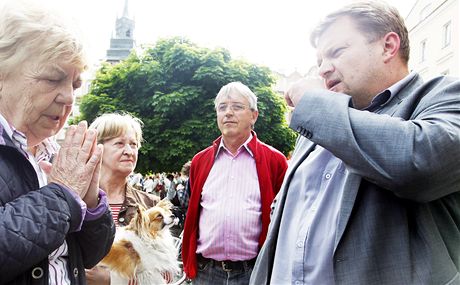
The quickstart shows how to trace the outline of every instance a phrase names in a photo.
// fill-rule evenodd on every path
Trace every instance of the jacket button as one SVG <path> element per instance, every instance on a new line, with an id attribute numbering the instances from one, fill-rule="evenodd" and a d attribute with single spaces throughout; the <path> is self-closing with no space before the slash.
<path id="1" fill-rule="evenodd" d="M 74 268 L 73 271 L 73 273 L 74 277 L 78 277 L 78 272 L 79 274 L 78 268 Z"/>
<path id="2" fill-rule="evenodd" d="M 33 279 L 39 279 L 43 277 L 44 273 L 43 269 L 40 267 L 35 267 L 34 269 L 33 267 L 31 274 Z"/>

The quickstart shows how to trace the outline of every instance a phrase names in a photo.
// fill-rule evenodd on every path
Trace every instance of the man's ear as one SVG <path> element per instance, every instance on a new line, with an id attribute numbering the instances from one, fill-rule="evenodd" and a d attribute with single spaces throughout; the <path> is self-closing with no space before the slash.
<path id="1" fill-rule="evenodd" d="M 382 38 L 383 44 L 383 49 L 384 63 L 388 63 L 390 61 L 394 58 L 398 56 L 399 52 L 400 44 L 400 39 L 398 34 L 394 32 L 389 32 Z"/>
<path id="2" fill-rule="evenodd" d="M 252 126 L 254 126 L 256 121 L 257 121 L 257 120 L 259 113 L 258 111 L 252 111 Z"/>

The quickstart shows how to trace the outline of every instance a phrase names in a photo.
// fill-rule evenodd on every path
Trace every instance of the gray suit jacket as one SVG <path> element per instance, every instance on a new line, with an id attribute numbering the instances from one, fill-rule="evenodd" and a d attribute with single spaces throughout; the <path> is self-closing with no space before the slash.
<path id="1" fill-rule="evenodd" d="M 333 259 L 336 284 L 379 284 L 460 284 L 460 82 L 448 77 L 438 77 L 424 84 L 418 74 L 375 114 L 350 108 L 351 97 L 342 94 L 326 91 L 308 92 L 296 108 L 290 126 L 302 135 L 298 141 L 281 189 L 274 202 L 274 208 L 267 238 L 260 252 L 252 275 L 250 285 L 270 284 L 270 277 L 277 243 L 282 241 L 277 239 L 283 208 L 290 182 L 297 168 L 317 144 L 327 149 L 344 162 L 351 173 L 341 205 Z"/>

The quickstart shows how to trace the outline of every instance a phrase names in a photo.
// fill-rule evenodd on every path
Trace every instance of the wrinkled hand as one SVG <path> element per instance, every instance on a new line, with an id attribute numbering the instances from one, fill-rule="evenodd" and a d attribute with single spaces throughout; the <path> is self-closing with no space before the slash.
<path id="1" fill-rule="evenodd" d="M 289 107 L 295 107 L 301 99 L 306 91 L 317 89 L 325 89 L 324 81 L 322 78 L 309 76 L 310 77 L 303 78 L 297 81 L 291 85 L 285 93 L 284 97 Z"/>
<path id="2" fill-rule="evenodd" d="M 75 126 L 70 126 L 67 131 L 64 141 L 52 165 L 51 172 L 48 177 L 49 182 L 55 182 L 64 185 L 73 191 L 83 199 L 87 195 L 90 184 L 94 188 L 94 183 L 93 179 L 95 174 L 99 175 L 99 171 L 95 171 L 100 164 L 102 154 L 102 146 L 94 147 L 97 135 L 96 130 L 87 130 L 87 123 L 84 121 Z M 94 193 L 89 195 L 94 196 Z M 97 204 L 97 196 L 96 201 Z"/>
<path id="3" fill-rule="evenodd" d="M 96 207 L 98 203 L 99 190 L 100 168 L 101 170 L 102 159 L 100 159 L 94 171 L 91 181 L 89 185 L 88 191 L 83 200 L 87 205 L 87 207 L 91 209 Z M 96 139 L 93 144 L 93 151 L 99 151 L 101 152 L 101 156 L 102 158 L 103 146 L 101 145 L 96 145 Z"/>

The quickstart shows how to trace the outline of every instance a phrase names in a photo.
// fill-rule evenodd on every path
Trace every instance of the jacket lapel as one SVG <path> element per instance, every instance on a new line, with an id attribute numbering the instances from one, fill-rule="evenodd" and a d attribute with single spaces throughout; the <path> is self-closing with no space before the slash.
<path id="1" fill-rule="evenodd" d="M 253 285 L 266 284 L 270 284 L 271 273 L 276 247 L 280 224 L 289 185 L 295 172 L 298 167 L 315 147 L 315 144 L 305 138 L 300 138 L 296 147 L 296 151 L 289 162 L 289 166 L 285 175 L 285 177 L 279 193 L 275 198 L 274 202 L 276 206 L 273 214 L 270 223 L 266 240 L 259 254 L 255 267 L 257 267 L 256 274 L 253 274 L 250 284 Z"/>

